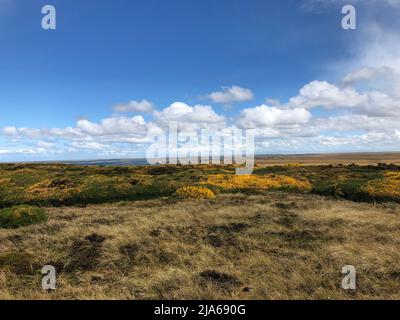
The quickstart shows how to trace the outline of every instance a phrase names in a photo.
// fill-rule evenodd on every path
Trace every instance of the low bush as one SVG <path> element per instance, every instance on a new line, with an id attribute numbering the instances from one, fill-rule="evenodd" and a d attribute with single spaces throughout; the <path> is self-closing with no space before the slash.
<path id="1" fill-rule="evenodd" d="M 400 172 L 387 171 L 389 172 L 385 172 L 382 178 L 372 180 L 368 182 L 360 189 L 365 193 L 371 198 L 375 200 L 382 201 L 400 201 Z"/>
<path id="2" fill-rule="evenodd" d="M 16 206 L 9 208 L 2 209 L 0 212 L 0 228 L 11 229 L 47 221 L 47 215 L 43 209 L 36 207 L 25 205 L 19 205 L 21 206 Z"/>
<path id="3" fill-rule="evenodd" d="M 270 174 L 265 176 L 251 175 L 226 175 L 220 174 L 218 175 L 210 175 L 204 183 L 208 185 L 218 187 L 224 190 L 263 189 L 263 190 L 276 189 L 286 190 L 291 189 L 301 191 L 307 191 L 311 189 L 311 184 L 306 180 L 302 180 L 287 176 L 283 175 Z"/>
<path id="4" fill-rule="evenodd" d="M 186 187 L 179 188 L 175 193 L 176 196 L 180 198 L 184 198 L 186 199 L 190 198 L 197 199 L 211 199 L 215 197 L 215 195 L 210 189 L 202 187 L 190 186 L 184 186 Z"/>

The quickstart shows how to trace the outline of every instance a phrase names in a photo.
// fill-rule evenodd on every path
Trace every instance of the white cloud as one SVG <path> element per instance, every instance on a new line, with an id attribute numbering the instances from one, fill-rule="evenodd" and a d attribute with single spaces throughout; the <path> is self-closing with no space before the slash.
<path id="1" fill-rule="evenodd" d="M 330 110 L 336 110 L 339 108 L 344 108 L 355 109 L 356 112 L 377 116 L 396 116 L 399 114 L 400 104 L 400 100 L 390 96 L 389 94 L 376 90 L 364 92 L 359 92 L 353 88 L 349 87 L 341 88 L 325 81 L 313 81 L 305 86 L 300 90 L 299 95 L 290 99 L 289 106 L 297 108 L 304 108 L 308 109 L 317 107 L 321 107 Z"/>
<path id="2" fill-rule="evenodd" d="M 193 112 L 193 108 L 182 102 L 175 102 L 160 112 L 156 112 L 155 114 L 158 119 L 170 121 L 171 120 L 176 120 L 188 114 Z"/>
<path id="3" fill-rule="evenodd" d="M 223 88 L 223 91 L 215 92 L 212 93 L 208 95 L 207 94 L 207 98 L 211 99 L 213 102 L 227 105 L 232 104 L 236 102 L 243 102 L 253 100 L 254 96 L 253 92 L 249 89 L 244 88 L 237 86 L 233 86 L 229 88 Z"/>
<path id="4" fill-rule="evenodd" d="M 77 128 L 82 130 L 82 132 L 91 135 L 105 135 L 128 134 L 138 134 L 146 132 L 146 122 L 142 116 L 136 116 L 132 117 L 115 117 L 103 119 L 99 124 L 91 122 L 87 120 L 79 120 L 77 124 Z"/>
<path id="5" fill-rule="evenodd" d="M 19 135 L 20 134 L 26 136 L 28 136 L 32 138 L 40 138 L 43 134 L 43 130 L 35 128 L 31 128 L 23 127 L 17 129 Z"/>
<path id="6" fill-rule="evenodd" d="M 143 117 L 139 116 L 135 116 L 133 117 L 113 117 L 104 119 L 97 123 L 82 119 L 77 121 L 76 127 L 56 128 L 47 129 L 47 128 L 40 129 L 21 127 L 23 128 L 7 127 L 3 129 L 3 133 L 7 136 L 22 139 L 38 139 L 49 138 L 53 139 L 58 138 L 79 141 L 77 140 L 97 139 L 123 141 L 134 138 L 139 140 L 145 136 L 147 132 L 147 125 Z"/>
<path id="7" fill-rule="evenodd" d="M 10 127 L 5 127 L 3 130 L 4 135 L 11 137 L 19 136 L 18 135 L 18 130 L 14 127 L 12 127 L 8 126 Z"/>
<path id="8" fill-rule="evenodd" d="M 337 6 L 349 4 L 354 5 L 358 5 L 375 6 L 384 5 L 393 8 L 400 8 L 400 2 L 397 0 L 302 0 L 300 4 L 300 8 L 308 11 L 312 11 L 318 9 L 324 8 L 328 8 L 332 6 Z"/>
<path id="9" fill-rule="evenodd" d="M 345 135 L 331 134 L 323 134 L 310 137 L 298 137 L 276 138 L 271 138 L 264 140 L 257 141 L 257 153 L 287 153 L 291 154 L 296 153 L 313 152 L 317 153 L 328 152 L 342 152 L 346 151 L 351 152 L 360 151 L 358 152 L 379 151 L 398 151 L 400 146 L 400 140 L 392 133 L 384 133 L 377 131 L 379 132 L 370 132 L 362 134 Z"/>
<path id="10" fill-rule="evenodd" d="M 260 128 L 273 127 L 282 125 L 289 126 L 299 124 L 305 124 L 311 119 L 311 115 L 308 111 L 303 108 L 286 109 L 282 109 L 275 107 L 271 107 L 264 105 L 258 106 L 259 107 L 245 109 L 241 112 L 240 117 L 237 122 L 238 126 L 244 128 Z"/>
<path id="11" fill-rule="evenodd" d="M 37 146 L 41 148 L 45 148 L 48 149 L 56 146 L 56 144 L 54 143 L 43 141 L 38 141 L 37 144 Z"/>
<path id="12" fill-rule="evenodd" d="M 111 146 L 104 144 L 103 144 L 96 142 L 95 142 L 75 141 L 70 144 L 71 147 L 79 149 L 96 150 L 102 150 L 107 149 Z"/>
<path id="13" fill-rule="evenodd" d="M 367 98 L 352 88 L 339 88 L 332 84 L 325 81 L 314 81 L 304 86 L 300 91 L 299 95 L 290 99 L 289 105 L 293 107 L 308 108 L 323 107 L 329 109 L 344 107 L 350 108 L 359 106 L 366 103 Z"/>
<path id="14" fill-rule="evenodd" d="M 118 104 L 114 106 L 113 105 L 113 110 L 117 112 L 123 113 L 130 112 L 151 113 L 154 109 L 154 104 L 146 100 L 141 100 L 143 101 L 131 101 L 127 103 L 123 104 Z"/>
<path id="15" fill-rule="evenodd" d="M 373 91 L 366 94 L 368 98 L 368 102 L 365 105 L 361 106 L 365 114 L 369 115 L 386 117 L 390 116 L 398 118 L 399 116 L 400 104 L 400 100 L 395 99 L 385 93 L 377 91 Z"/>
<path id="16" fill-rule="evenodd" d="M 226 126 L 226 121 L 225 117 L 217 114 L 210 106 L 198 105 L 193 106 L 193 107 L 181 102 L 175 102 L 160 112 L 155 112 L 155 117 L 156 121 L 160 126 L 164 127 L 168 126 L 170 121 L 178 121 L 179 129 L 191 129 L 195 130 L 201 128 L 208 129 L 215 128 L 222 128 Z"/>
<path id="17" fill-rule="evenodd" d="M 359 81 L 370 81 L 378 78 L 385 77 L 390 77 L 394 76 L 394 70 L 386 66 L 382 66 L 377 68 L 371 67 L 365 67 L 354 71 L 346 75 L 343 79 L 343 83 L 349 85 L 349 84 L 353 84 Z"/>
<path id="18" fill-rule="evenodd" d="M 181 130 L 197 130 L 203 128 L 224 128 L 226 124 L 225 117 L 219 115 L 209 106 L 197 105 L 192 107 L 180 102 L 176 102 L 163 110 L 154 114 L 154 121 L 146 122 L 142 116 L 125 117 L 125 116 L 105 118 L 98 122 L 94 122 L 84 119 L 78 120 L 75 127 L 57 128 L 30 128 L 24 127 L 18 128 L 9 126 L 2 129 L 4 137 L 16 142 L 15 145 L 26 145 L 26 147 L 6 149 L 4 154 L 36 154 L 43 153 L 47 150 L 49 154 L 60 151 L 65 153 L 78 152 L 92 152 L 103 155 L 130 155 L 152 141 L 150 137 L 161 133 L 170 120 L 177 120 Z"/>
<path id="19" fill-rule="evenodd" d="M 77 127 L 82 131 L 80 132 L 85 132 L 92 135 L 100 135 L 103 131 L 100 127 L 100 125 L 96 123 L 93 123 L 87 120 L 83 119 L 77 122 Z"/>
<path id="20" fill-rule="evenodd" d="M 394 132 L 400 125 L 400 119 L 391 118 L 379 117 L 357 114 L 349 114 L 345 115 L 337 116 L 332 116 L 325 118 L 320 118 L 314 119 L 310 125 L 313 128 L 318 132 L 326 131 L 333 132 L 340 134 L 345 134 L 346 132 L 357 131 L 370 132 L 374 131 L 387 132 Z"/>

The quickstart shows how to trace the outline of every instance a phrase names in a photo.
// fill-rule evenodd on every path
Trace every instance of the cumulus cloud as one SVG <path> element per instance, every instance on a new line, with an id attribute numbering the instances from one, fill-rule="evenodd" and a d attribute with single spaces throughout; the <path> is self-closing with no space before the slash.
<path id="1" fill-rule="evenodd" d="M 268 139 L 261 139 L 260 143 L 265 142 L 264 147 L 278 152 L 288 150 L 294 152 L 298 149 L 318 152 L 337 151 L 400 150 L 400 35 L 398 31 L 371 23 L 366 28 L 368 32 L 360 32 L 360 37 L 353 48 L 356 53 L 353 58 L 344 63 L 336 64 L 335 68 L 342 71 L 342 83 L 335 84 L 328 81 L 312 81 L 301 88 L 299 94 L 289 99 L 288 104 L 275 103 L 278 108 L 306 109 L 314 116 L 304 125 L 296 124 L 284 129 L 271 126 L 257 132 L 260 136 Z M 325 108 L 325 114 L 318 116 L 319 112 L 314 112 L 314 108 Z"/>
<path id="2" fill-rule="evenodd" d="M 213 102 L 228 105 L 238 102 L 240 102 L 251 101 L 254 97 L 254 96 L 253 92 L 249 89 L 244 88 L 237 86 L 233 86 L 229 88 L 223 88 L 223 90 L 222 91 L 214 92 L 208 95 L 207 94 L 207 98 L 211 99 Z"/>
<path id="3" fill-rule="evenodd" d="M 144 118 L 140 116 L 133 117 L 113 117 L 104 119 L 97 123 L 82 119 L 77 121 L 76 127 L 56 128 L 41 128 L 43 129 L 20 127 L 22 128 L 10 127 L 3 128 L 3 132 L 6 136 L 34 139 L 49 138 L 80 139 L 84 139 L 88 137 L 103 137 L 121 135 L 128 135 L 141 136 L 146 134 L 147 127 Z"/>
<path id="4" fill-rule="evenodd" d="M 216 113 L 211 106 L 200 105 L 190 106 L 182 102 L 175 102 L 160 112 L 155 112 L 155 121 L 163 127 L 167 127 L 170 121 L 178 121 L 179 128 L 187 130 L 188 129 L 196 129 L 200 128 L 209 129 L 213 129 L 224 128 L 226 125 L 226 121 L 225 117 Z"/>
<path id="5" fill-rule="evenodd" d="M 19 145 L 26 145 L 26 148 L 16 148 L 4 149 L 3 154 L 37 154 L 49 150 L 50 154 L 62 149 L 62 152 L 80 152 L 84 150 L 103 155 L 124 155 L 128 156 L 153 141 L 151 137 L 158 136 L 166 132 L 166 128 L 170 121 L 178 121 L 180 130 L 218 129 L 226 127 L 226 120 L 224 116 L 219 115 L 209 106 L 200 105 L 190 106 L 180 102 L 175 102 L 160 112 L 155 112 L 153 121 L 148 122 L 141 116 L 115 116 L 103 119 L 98 122 L 94 122 L 86 119 L 77 120 L 76 125 L 63 128 L 38 128 L 18 127 L 9 126 L 2 129 L 3 136 L 18 142 Z"/>
<path id="6" fill-rule="evenodd" d="M 103 119 L 99 124 L 91 122 L 87 120 L 79 120 L 77 123 L 77 128 L 83 132 L 92 135 L 103 135 L 130 134 L 136 134 L 145 132 L 146 128 L 146 122 L 142 116 L 136 116 L 132 117 L 115 117 Z"/>
<path id="7" fill-rule="evenodd" d="M 359 92 L 355 89 L 351 87 L 347 87 L 341 88 L 325 81 L 313 81 L 302 88 L 297 96 L 290 99 L 289 106 L 299 108 L 304 108 L 308 109 L 320 107 L 330 110 L 341 108 L 351 108 L 358 112 L 378 116 L 397 116 L 400 106 L 400 99 L 397 99 L 386 93 L 376 90 L 364 92 Z M 359 72 L 356 76 L 362 76 Z"/>
<path id="8" fill-rule="evenodd" d="M 18 131 L 15 127 L 11 127 L 10 126 L 3 128 L 3 134 L 7 136 L 12 137 L 18 136 Z"/>
<path id="9" fill-rule="evenodd" d="M 264 128 L 268 127 L 271 128 L 284 125 L 288 126 L 307 123 L 311 119 L 311 115 L 308 111 L 303 108 L 286 109 L 282 109 L 275 107 L 271 107 L 264 105 L 262 105 L 257 107 L 253 108 L 244 109 L 241 113 L 239 118 L 237 122 L 238 126 L 244 128 Z"/>
<path id="10" fill-rule="evenodd" d="M 345 88 L 341 89 L 334 85 L 325 81 L 314 81 L 304 86 L 300 91 L 299 95 L 290 99 L 289 104 L 294 107 L 308 108 L 323 107 L 330 109 L 344 107 L 357 107 L 366 102 L 366 97 L 360 94 L 352 88 Z"/>

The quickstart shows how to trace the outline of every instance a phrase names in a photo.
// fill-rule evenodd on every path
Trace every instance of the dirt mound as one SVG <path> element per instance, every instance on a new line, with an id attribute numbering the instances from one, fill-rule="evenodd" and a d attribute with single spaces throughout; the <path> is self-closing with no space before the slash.
<path id="1" fill-rule="evenodd" d="M 232 224 L 224 225 L 215 225 L 208 228 L 209 233 L 220 232 L 224 232 L 228 233 L 235 232 L 241 232 L 245 230 L 250 227 L 250 225 L 245 223 L 230 223 Z"/>
<path id="2" fill-rule="evenodd" d="M 134 258 L 138 253 L 140 248 L 138 244 L 134 243 L 130 243 L 132 244 L 127 244 L 120 247 L 119 249 L 120 253 L 128 257 L 129 258 Z"/>
<path id="3" fill-rule="evenodd" d="M 58 178 L 53 180 L 52 180 L 46 185 L 50 188 L 58 188 L 63 189 L 68 188 L 74 185 L 73 184 L 71 181 L 71 180 L 63 178 Z"/>
<path id="4" fill-rule="evenodd" d="M 240 250 L 238 243 L 237 238 L 235 234 L 243 231 L 250 227 L 250 225 L 245 223 L 232 223 L 225 225 L 214 225 L 207 228 L 207 235 L 202 239 L 212 246 L 218 248 L 225 246 L 230 247 L 235 247 Z"/>
<path id="5" fill-rule="evenodd" d="M 201 272 L 199 275 L 203 281 L 210 283 L 211 283 L 220 287 L 225 288 L 236 287 L 242 285 L 242 283 L 237 277 L 224 273 L 219 272 L 214 270 L 206 270 L 208 271 Z"/>
<path id="6" fill-rule="evenodd" d="M 76 240 L 73 244 L 70 251 L 70 261 L 65 265 L 64 270 L 66 272 L 73 272 L 77 270 L 84 270 L 86 271 L 95 269 L 101 256 L 102 250 L 102 244 L 106 239 L 104 236 L 96 234 L 92 234 L 82 239 Z"/>

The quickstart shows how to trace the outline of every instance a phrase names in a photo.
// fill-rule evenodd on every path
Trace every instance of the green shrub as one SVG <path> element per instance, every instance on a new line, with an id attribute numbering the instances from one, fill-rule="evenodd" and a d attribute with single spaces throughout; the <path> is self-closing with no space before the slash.
<path id="1" fill-rule="evenodd" d="M 326 196 L 339 197 L 340 197 L 344 196 L 341 184 L 334 182 L 330 182 L 332 183 L 326 183 L 319 185 L 313 187 L 312 192 L 318 194 Z"/>
<path id="2" fill-rule="evenodd" d="M 0 228 L 11 229 L 47 221 L 47 216 L 44 210 L 40 208 L 26 205 L 22 205 L 16 206 L 10 208 L 2 209 L 0 212 Z"/>

